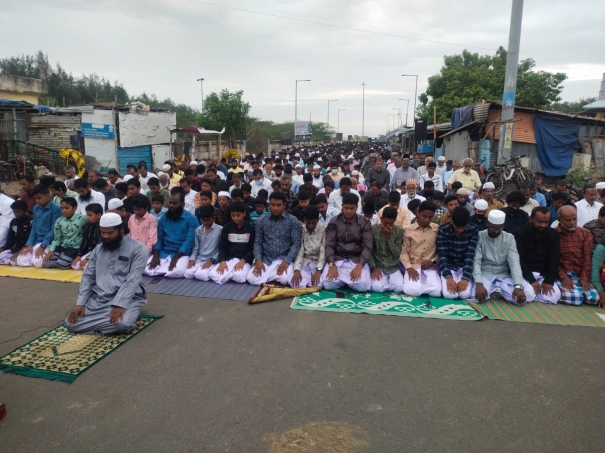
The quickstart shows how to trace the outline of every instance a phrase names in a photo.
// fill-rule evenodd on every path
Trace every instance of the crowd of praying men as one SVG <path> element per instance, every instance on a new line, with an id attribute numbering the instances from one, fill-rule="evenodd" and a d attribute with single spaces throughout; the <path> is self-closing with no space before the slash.
<path id="1" fill-rule="evenodd" d="M 229 281 L 261 285 L 272 281 L 294 288 L 313 286 L 331 291 L 346 287 L 356 291 L 397 292 L 413 297 L 424 295 L 481 302 L 496 296 L 514 304 L 528 303 L 605 304 L 603 281 L 605 257 L 605 209 L 599 199 L 605 198 L 605 183 L 585 186 L 582 199 L 573 204 L 564 181 L 557 181 L 552 191 L 545 190 L 539 177 L 497 200 L 493 183 L 482 183 L 477 168 L 470 157 L 459 162 L 440 157 L 392 152 L 384 145 L 346 143 L 271 151 L 270 155 L 248 155 L 243 161 L 214 158 L 209 162 L 191 161 L 185 169 L 166 161 L 156 175 L 148 170 L 146 162 L 128 165 L 126 176 L 110 169 L 106 178 L 93 169 L 78 178 L 73 167 L 66 167 L 64 182 L 50 175 L 41 177 L 38 185 L 30 174 L 20 178 L 23 194 L 17 201 L 0 193 L 0 265 L 84 270 L 77 302 L 65 321 L 68 328 L 75 332 L 104 334 L 130 332 L 146 299 L 141 276 L 193 279 L 223 284 Z"/>

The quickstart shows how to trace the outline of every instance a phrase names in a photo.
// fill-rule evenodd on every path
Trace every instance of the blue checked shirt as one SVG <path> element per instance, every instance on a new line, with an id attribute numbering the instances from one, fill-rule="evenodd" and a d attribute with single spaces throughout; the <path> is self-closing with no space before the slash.
<path id="1" fill-rule="evenodd" d="M 440 226 L 438 230 L 437 241 L 437 250 L 439 258 L 438 264 L 441 275 L 445 278 L 453 277 L 451 272 L 463 268 L 463 280 L 472 281 L 473 267 L 475 252 L 478 241 L 478 236 L 479 230 L 477 225 L 469 223 L 461 235 L 459 237 L 454 231 L 453 224 L 449 222 Z"/>
<path id="2" fill-rule="evenodd" d="M 302 238 L 302 227 L 299 221 L 293 216 L 285 211 L 279 217 L 275 217 L 270 214 L 265 215 L 259 219 L 255 227 L 254 258 L 261 261 L 266 264 L 270 265 L 274 259 L 281 258 L 289 264 L 293 263 L 301 246 Z"/>

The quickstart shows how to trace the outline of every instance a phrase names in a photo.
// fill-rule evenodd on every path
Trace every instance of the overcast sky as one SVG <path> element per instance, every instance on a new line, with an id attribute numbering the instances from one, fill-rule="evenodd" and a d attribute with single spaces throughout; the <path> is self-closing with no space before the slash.
<path id="1" fill-rule="evenodd" d="M 411 124 L 414 96 L 414 78 L 402 78 L 401 74 L 418 74 L 418 94 L 425 90 L 428 77 L 438 72 L 442 65 L 443 56 L 461 52 L 465 47 L 476 52 L 493 54 L 500 45 L 507 47 L 511 1 L 471 0 L 370 0 L 215 0 L 211 3 L 328 24 L 441 42 L 437 43 L 354 31 L 240 11 L 187 0 L 97 0 L 92 2 L 77 0 L 36 0 L 19 2 L 0 0 L 0 16 L 3 20 L 2 55 L 31 54 L 41 50 L 47 53 L 51 61 L 74 73 L 91 72 L 122 82 L 130 94 L 145 92 L 198 107 L 201 103 L 200 87 L 196 79 L 204 77 L 204 94 L 223 89 L 244 90 L 244 97 L 252 106 L 252 115 L 275 121 L 293 120 L 295 79 L 309 79 L 313 81 L 299 83 L 298 118 L 327 121 L 328 99 L 339 100 L 330 104 L 330 123 L 336 128 L 338 108 L 348 110 L 340 112 L 340 131 L 346 134 L 362 134 L 362 82 L 367 83 L 365 95 L 365 134 L 375 136 L 385 131 L 385 120 L 401 106 L 405 120 L 405 99 L 410 99 L 409 120 Z M 562 96 L 565 101 L 597 95 L 605 68 L 605 2 L 601 0 L 530 0 L 525 2 L 520 58 L 534 58 L 538 69 L 565 72 L 569 75 Z"/>

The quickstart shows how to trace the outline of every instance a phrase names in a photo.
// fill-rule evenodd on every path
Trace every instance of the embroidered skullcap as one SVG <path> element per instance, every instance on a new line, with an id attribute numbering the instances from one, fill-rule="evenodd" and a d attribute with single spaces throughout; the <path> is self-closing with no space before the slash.
<path id="1" fill-rule="evenodd" d="M 171 170 L 171 166 L 168 164 L 164 164 L 162 167 L 162 171 L 167 172 Z"/>
<path id="2" fill-rule="evenodd" d="M 470 192 L 465 188 L 461 188 L 457 190 L 456 194 L 459 195 L 469 195 Z"/>
<path id="3" fill-rule="evenodd" d="M 491 210 L 488 216 L 488 220 L 491 224 L 496 225 L 503 225 L 505 222 L 506 214 L 503 212 L 499 210 Z"/>

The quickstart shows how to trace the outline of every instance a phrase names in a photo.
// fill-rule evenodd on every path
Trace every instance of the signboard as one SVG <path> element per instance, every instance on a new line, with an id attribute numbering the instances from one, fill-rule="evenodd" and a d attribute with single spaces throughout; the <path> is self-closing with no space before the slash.
<path id="1" fill-rule="evenodd" d="M 512 124 L 513 123 L 509 124 L 504 123 L 503 126 L 505 128 L 505 132 L 504 137 L 505 137 L 504 144 L 504 149 L 512 149 L 513 133 L 514 125 Z"/>
<path id="2" fill-rule="evenodd" d="M 81 123 L 81 132 L 83 137 L 95 138 L 110 139 L 115 139 L 114 125 L 95 123 Z"/>
<path id="3" fill-rule="evenodd" d="M 295 124 L 295 140 L 312 140 L 312 123 L 309 121 L 296 121 Z"/>

